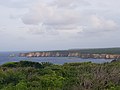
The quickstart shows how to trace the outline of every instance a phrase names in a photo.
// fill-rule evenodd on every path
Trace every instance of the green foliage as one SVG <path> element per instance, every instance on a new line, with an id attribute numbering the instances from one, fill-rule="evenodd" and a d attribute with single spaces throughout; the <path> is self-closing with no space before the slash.
<path id="1" fill-rule="evenodd" d="M 19 62 L 6 63 L 0 67 L 0 90 L 120 90 L 120 62 L 114 62 L 101 64 L 97 64 L 89 62 L 81 63 L 66 63 L 63 65 L 55 65 L 47 62 L 43 63 L 32 62 L 28 61 L 21 61 Z"/>
<path id="2" fill-rule="evenodd" d="M 41 62 L 43 68 L 44 67 L 45 67 L 53 65 L 52 63 L 48 62 Z"/>
<path id="3" fill-rule="evenodd" d="M 16 62 L 10 62 L 3 64 L 2 67 L 16 67 L 18 63 Z"/>
<path id="4" fill-rule="evenodd" d="M 81 53 L 84 54 L 120 54 L 120 48 L 97 48 L 99 49 L 96 48 L 94 49 L 82 49 L 70 50 L 75 52 L 76 52 L 76 51 Z"/>
<path id="5" fill-rule="evenodd" d="M 52 64 L 52 63 L 47 62 L 37 63 L 39 62 L 26 61 L 22 61 L 18 62 L 9 62 L 2 65 L 2 67 L 8 67 L 12 68 L 19 67 L 30 67 L 39 68 L 43 68 L 49 66 L 53 65 Z"/>

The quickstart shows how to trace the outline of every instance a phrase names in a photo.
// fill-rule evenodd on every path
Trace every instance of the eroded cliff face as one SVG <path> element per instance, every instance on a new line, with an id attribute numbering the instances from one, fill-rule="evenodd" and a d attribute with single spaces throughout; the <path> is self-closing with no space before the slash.
<path id="1" fill-rule="evenodd" d="M 21 53 L 20 56 L 23 57 L 76 57 L 85 58 L 89 58 L 102 59 L 116 59 L 120 58 L 120 54 L 82 54 L 79 52 L 31 52 L 29 53 Z"/>

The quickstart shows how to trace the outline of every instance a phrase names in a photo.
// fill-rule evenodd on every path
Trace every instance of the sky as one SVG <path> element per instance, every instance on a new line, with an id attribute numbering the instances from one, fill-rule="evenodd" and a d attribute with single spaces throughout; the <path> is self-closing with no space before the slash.
<path id="1" fill-rule="evenodd" d="M 44 50 L 61 50 L 66 49 L 87 48 L 96 48 L 115 47 L 119 47 L 120 45 L 120 41 L 120 9 L 119 11 L 120 5 L 120 0 L 0 0 L 0 51 L 31 51 L 33 50 L 37 51 Z"/>

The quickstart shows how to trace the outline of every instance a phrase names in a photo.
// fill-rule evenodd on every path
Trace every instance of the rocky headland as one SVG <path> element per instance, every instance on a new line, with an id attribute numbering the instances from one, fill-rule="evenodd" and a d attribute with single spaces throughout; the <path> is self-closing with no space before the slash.
<path id="1" fill-rule="evenodd" d="M 81 50 L 77 51 L 79 50 L 65 50 L 63 51 L 47 51 L 35 52 L 21 53 L 20 56 L 23 57 L 73 57 L 86 58 L 84 59 L 88 58 L 101 59 L 119 59 L 120 58 L 120 54 L 118 53 L 108 53 L 102 52 L 104 53 L 100 52 L 102 53 L 96 53 L 92 51 L 90 52 L 84 52 Z"/>

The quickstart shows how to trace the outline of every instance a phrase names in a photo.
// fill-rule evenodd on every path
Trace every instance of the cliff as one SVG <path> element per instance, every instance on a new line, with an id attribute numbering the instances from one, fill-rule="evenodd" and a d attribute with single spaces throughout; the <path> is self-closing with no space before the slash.
<path id="1" fill-rule="evenodd" d="M 91 54 L 87 53 L 82 53 L 79 51 L 80 52 L 76 51 L 73 51 L 67 50 L 65 51 L 50 51 L 36 52 L 22 53 L 19 55 L 22 57 L 73 57 L 88 58 L 103 59 L 116 59 L 120 58 L 120 54 L 104 54 L 90 53 Z"/>

